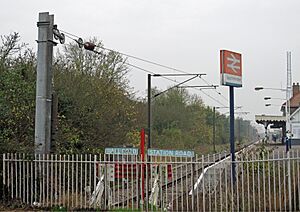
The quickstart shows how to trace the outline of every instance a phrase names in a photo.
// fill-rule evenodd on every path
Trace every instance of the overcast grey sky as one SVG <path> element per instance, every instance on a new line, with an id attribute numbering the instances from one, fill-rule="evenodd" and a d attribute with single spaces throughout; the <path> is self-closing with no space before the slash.
<path id="1" fill-rule="evenodd" d="M 286 94 L 275 91 L 267 91 L 255 92 L 253 87 L 260 85 L 279 88 L 286 86 L 286 51 L 292 51 L 292 72 L 293 82 L 300 82 L 300 20 L 300 0 L 226 0 L 193 1 L 167 0 L 86 0 L 82 1 L 72 0 L 65 1 L 59 0 L 46 1 L 36 0 L 19 1 L 15 0 L 3 0 L 0 7 L 1 35 L 16 31 L 20 33 L 23 42 L 29 43 L 32 48 L 36 49 L 37 27 L 38 13 L 48 11 L 55 16 L 55 22 L 59 28 L 85 38 L 95 36 L 102 40 L 107 47 L 180 69 L 192 73 L 206 73 L 205 80 L 212 84 L 219 84 L 219 49 L 226 49 L 242 53 L 243 61 L 243 87 L 235 90 L 235 104 L 243 106 L 243 110 L 251 113 L 244 118 L 254 120 L 254 114 L 280 114 L 279 107 L 265 107 L 264 96 L 271 96 L 284 98 Z M 134 69 L 129 73 L 130 84 L 139 96 L 145 96 L 147 81 L 146 73 Z M 130 59 L 130 63 L 139 65 L 156 73 L 168 73 L 172 71 L 141 63 Z M 217 102 L 212 100 L 199 91 L 191 90 L 202 97 L 206 105 L 215 106 L 222 106 Z M 152 84 L 162 89 L 173 84 L 170 81 L 155 79 Z M 212 90 L 204 91 L 225 105 L 229 104 L 225 99 Z M 228 87 L 221 86 L 218 90 L 228 99 Z M 204 81 L 198 80 L 191 84 L 205 85 Z M 280 101 L 273 101 L 272 103 L 279 105 Z"/>

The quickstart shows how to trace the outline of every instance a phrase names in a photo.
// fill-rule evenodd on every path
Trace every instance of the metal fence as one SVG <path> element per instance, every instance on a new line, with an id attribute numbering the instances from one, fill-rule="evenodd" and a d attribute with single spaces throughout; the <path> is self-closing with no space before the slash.
<path id="1" fill-rule="evenodd" d="M 114 210 L 120 208 L 127 210 L 141 210 L 158 211 L 162 210 L 173 211 L 258 211 L 299 210 L 300 197 L 299 193 L 300 183 L 299 154 L 297 150 L 289 153 L 281 152 L 240 153 L 237 157 L 236 166 L 236 178 L 233 182 L 231 175 L 231 161 L 225 153 L 205 156 L 196 156 L 192 158 L 148 157 L 146 161 L 141 161 L 139 157 L 126 155 L 42 155 L 8 154 L 3 155 L 3 187 L 6 203 L 12 202 L 43 208 L 64 207 L 70 210 L 91 208 L 103 210 Z"/>

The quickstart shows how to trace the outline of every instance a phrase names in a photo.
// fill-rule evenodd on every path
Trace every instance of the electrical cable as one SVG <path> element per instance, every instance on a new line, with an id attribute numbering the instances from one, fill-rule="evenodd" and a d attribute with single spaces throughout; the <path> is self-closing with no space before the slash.
<path id="1" fill-rule="evenodd" d="M 103 49 L 104 50 L 110 51 L 114 51 L 118 53 L 127 57 L 129 57 L 138 60 L 154 65 L 171 70 L 176 71 L 182 73 L 188 74 L 188 72 L 175 68 L 161 64 L 148 60 L 138 57 L 125 53 L 113 50 L 113 49 L 108 48 L 101 46 L 96 46 Z M 215 90 L 214 91 L 228 102 L 230 101 L 221 93 Z M 200 77 L 207 85 L 212 85 L 209 83 L 204 79 Z"/>
<path id="2" fill-rule="evenodd" d="M 97 47 L 102 48 L 104 50 L 116 52 L 127 57 L 142 61 L 143 62 L 158 66 L 164 68 L 175 71 L 182 73 L 188 74 L 189 73 L 185 71 L 177 68 L 172 67 L 155 62 L 145 59 L 129 54 L 122 52 L 113 50 L 113 49 L 97 45 Z M 80 37 L 76 35 L 63 30 L 59 30 L 63 32 L 65 32 L 64 33 L 77 38 L 81 38 Z M 224 98 L 227 102 L 229 101 L 223 94 L 215 90 L 215 92 Z M 211 85 L 205 79 L 201 78 L 207 85 Z M 77 42 L 77 40 L 73 39 L 73 40 Z"/>
<path id="3" fill-rule="evenodd" d="M 195 88 L 191 88 L 193 89 L 201 92 L 208 97 L 218 103 L 222 106 L 227 106 L 215 98 L 203 91 L 203 90 Z M 154 74 L 154 72 L 150 71 L 140 67 L 126 62 L 125 64 L 137 69 L 151 74 Z M 162 76 L 162 78 L 163 78 L 170 81 L 178 83 L 178 81 L 172 79 L 167 77 Z"/>
<path id="4" fill-rule="evenodd" d="M 154 65 L 171 70 L 186 74 L 190 74 L 188 72 L 175 68 L 161 64 L 151 61 L 138 57 L 125 53 L 119 52 L 120 51 L 116 51 L 114 52 L 116 52 L 127 57 L 129 57 L 138 60 Z M 230 101 L 221 93 L 215 90 L 214 91 L 228 102 Z M 98 47 L 103 49 L 104 50 L 111 51 L 115 51 L 113 50 L 102 46 L 96 46 Z M 204 81 L 207 85 L 212 85 L 209 83 L 204 79 L 200 77 L 200 79 Z"/>
<path id="5" fill-rule="evenodd" d="M 221 96 L 222 98 L 228 102 L 230 101 L 221 93 L 215 90 L 215 92 Z M 200 79 L 203 81 L 208 85 L 210 84 L 204 79 L 202 78 Z"/>
<path id="6" fill-rule="evenodd" d="M 70 35 L 68 36 L 72 36 L 74 37 L 81 38 L 78 36 L 73 34 L 66 31 L 60 29 L 60 31 L 64 33 Z M 72 39 L 73 39 L 73 38 L 72 37 Z"/>
<path id="7" fill-rule="evenodd" d="M 128 54 L 110 49 L 102 46 L 96 45 L 94 47 L 96 46 L 101 49 L 118 53 L 124 56 L 128 57 L 148 63 L 154 65 L 171 70 L 186 74 L 190 74 L 188 72 L 175 68 L 161 64 L 148 60 L 138 57 Z M 74 41 L 80 45 L 79 40 L 74 39 L 73 37 L 75 37 L 81 39 L 80 37 L 76 35 L 63 30 L 60 30 L 60 31 L 65 33 L 67 37 Z M 154 72 L 150 71 L 135 65 L 125 62 L 124 64 L 145 72 L 152 74 L 154 74 Z M 216 102 L 223 106 L 226 106 L 218 100 L 213 97 L 200 89 L 194 88 L 192 89 L 199 91 L 200 91 L 205 95 Z M 178 81 L 165 77 L 162 76 L 162 78 L 164 78 L 170 81 L 175 82 L 177 83 Z M 211 85 L 209 83 L 200 76 L 199 78 L 203 80 L 207 85 Z M 215 91 L 216 92 L 220 95 L 227 101 L 229 101 L 219 92 Z M 93 49 L 92 51 L 95 53 L 100 54 L 102 54 L 101 53 Z"/>
<path id="8" fill-rule="evenodd" d="M 227 106 L 215 98 L 203 91 L 203 90 L 195 88 L 191 88 L 193 89 L 201 92 L 208 97 L 218 103 L 222 106 Z M 151 74 L 154 74 L 154 72 L 150 71 L 140 67 L 126 62 L 125 64 L 137 69 Z M 174 82 L 178 83 L 178 81 L 172 79 L 164 76 L 161 77 L 172 82 Z"/>

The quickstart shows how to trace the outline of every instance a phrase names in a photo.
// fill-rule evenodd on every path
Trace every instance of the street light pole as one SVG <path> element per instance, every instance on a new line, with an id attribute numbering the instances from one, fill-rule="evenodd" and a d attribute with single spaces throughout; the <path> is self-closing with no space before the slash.
<path id="1" fill-rule="evenodd" d="M 285 101 L 287 99 L 277 98 L 276 98 L 268 96 L 263 98 L 265 99 L 263 100 L 271 100 L 272 99 L 281 100 Z"/>
<path id="2" fill-rule="evenodd" d="M 283 91 L 287 91 L 287 89 L 275 88 L 273 88 L 265 87 L 258 86 L 254 88 L 256 90 L 254 91 L 267 90 L 272 90 Z"/>

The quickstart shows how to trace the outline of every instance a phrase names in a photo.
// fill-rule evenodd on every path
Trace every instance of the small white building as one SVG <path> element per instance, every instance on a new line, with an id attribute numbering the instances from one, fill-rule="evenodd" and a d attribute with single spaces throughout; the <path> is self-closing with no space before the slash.
<path id="1" fill-rule="evenodd" d="M 292 140 L 292 144 L 296 144 L 300 145 L 300 88 L 299 83 L 293 83 L 292 92 L 292 96 L 289 101 L 290 102 L 289 107 L 290 105 L 290 114 L 291 126 Z M 285 116 L 285 107 L 286 103 L 285 101 L 282 105 L 281 110 L 283 112 L 283 116 Z"/>
<path id="2" fill-rule="evenodd" d="M 291 115 L 290 117 L 291 121 L 291 131 L 293 136 L 292 137 L 292 142 L 296 141 L 298 141 L 296 142 L 300 144 L 300 107 L 298 107 Z"/>
<path id="3" fill-rule="evenodd" d="M 292 96 L 289 100 L 290 114 L 291 126 L 292 140 L 292 144 L 295 144 L 300 145 L 300 87 L 299 83 L 293 83 L 292 92 Z M 281 112 L 283 113 L 282 116 L 262 115 L 256 115 L 255 118 L 257 123 L 262 124 L 264 125 L 265 129 L 265 135 L 267 138 L 267 129 L 270 124 L 270 128 L 274 128 L 281 129 L 282 131 L 282 143 L 284 142 L 286 135 L 286 117 L 285 108 L 286 102 L 284 102 L 281 106 Z"/>

